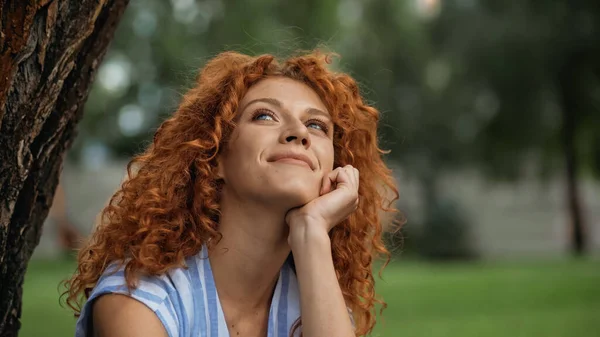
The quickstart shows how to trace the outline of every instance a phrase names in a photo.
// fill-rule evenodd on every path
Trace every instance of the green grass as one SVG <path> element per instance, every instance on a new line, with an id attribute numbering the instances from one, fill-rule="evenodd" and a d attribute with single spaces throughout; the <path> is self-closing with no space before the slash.
<path id="1" fill-rule="evenodd" d="M 383 319 L 378 323 L 373 336 L 400 337 L 472 337 L 519 336 L 567 337 L 600 336 L 600 261 L 558 261 L 431 264 L 412 262 L 401 262 L 389 266 L 384 273 L 384 280 L 378 282 L 378 291 L 388 303 Z M 74 269 L 73 262 L 57 261 L 32 261 L 26 274 L 23 304 L 23 326 L 20 336 L 72 336 L 74 321 L 70 312 L 59 306 L 57 284 Z"/>
<path id="2" fill-rule="evenodd" d="M 19 336 L 23 337 L 43 337 L 74 336 L 74 329 L 75 319 L 72 312 L 62 307 L 59 303 L 59 282 L 68 277 L 75 270 L 75 262 L 68 260 L 53 260 L 49 261 L 35 260 L 30 262 L 25 277 L 23 293 L 22 324 Z"/>

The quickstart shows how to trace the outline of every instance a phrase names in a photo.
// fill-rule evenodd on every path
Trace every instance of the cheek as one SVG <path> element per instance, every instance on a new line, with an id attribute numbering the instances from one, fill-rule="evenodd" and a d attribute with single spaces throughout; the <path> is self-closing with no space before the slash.
<path id="1" fill-rule="evenodd" d="M 322 170 L 326 173 L 327 173 L 333 170 L 334 160 L 334 151 L 333 146 L 332 144 L 328 144 L 319 155 L 321 159 L 322 166 Z"/>
<path id="2" fill-rule="evenodd" d="M 231 158 L 231 162 L 237 164 L 244 163 L 251 154 L 255 152 L 253 148 L 254 144 L 249 137 L 245 137 L 244 133 L 234 135 L 228 145 L 231 150 L 229 153 L 229 157 Z"/>
<path id="3" fill-rule="evenodd" d="M 221 162 L 222 168 L 229 181 L 235 180 L 237 175 L 239 175 L 247 169 L 248 159 L 248 149 L 243 143 L 236 140 L 231 140 L 227 146 L 228 148 L 226 153 L 223 157 Z"/>

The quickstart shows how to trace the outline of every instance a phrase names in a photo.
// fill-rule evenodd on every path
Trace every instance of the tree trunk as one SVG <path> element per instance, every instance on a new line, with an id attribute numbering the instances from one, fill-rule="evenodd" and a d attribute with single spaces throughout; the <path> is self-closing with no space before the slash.
<path id="1" fill-rule="evenodd" d="M 574 52 L 567 57 L 565 62 L 558 72 L 558 85 L 562 108 L 562 144 L 565 162 L 566 184 L 566 194 L 567 208 L 570 215 L 570 219 L 571 249 L 573 254 L 577 256 L 584 254 L 586 250 L 585 231 L 585 225 L 583 217 L 578 185 L 578 171 L 579 167 L 578 157 L 576 152 L 575 139 L 578 122 L 578 114 L 585 108 L 582 102 L 584 99 L 581 94 L 585 90 L 581 87 L 580 78 L 582 69 L 585 69 L 586 54 L 585 50 Z"/>
<path id="2" fill-rule="evenodd" d="M 0 336 L 17 336 L 20 325 L 22 285 L 27 264 L 40 238 L 42 225 L 51 204 L 65 152 L 71 144 L 75 134 L 75 127 L 82 115 L 83 107 L 96 71 L 114 34 L 116 26 L 128 4 L 128 0 L 0 0 L 0 228 Z"/>
<path id="3" fill-rule="evenodd" d="M 571 248 L 573 254 L 578 256 L 585 254 L 585 248 L 584 223 L 582 217 L 582 212 L 577 178 L 578 164 L 575 146 L 575 117 L 571 111 L 563 108 L 563 147 L 565 162 L 567 205 L 570 216 L 571 234 Z"/>

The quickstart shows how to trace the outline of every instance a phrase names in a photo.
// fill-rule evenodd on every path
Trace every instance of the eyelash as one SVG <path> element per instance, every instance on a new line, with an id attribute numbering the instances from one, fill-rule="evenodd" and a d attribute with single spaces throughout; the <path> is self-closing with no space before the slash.
<path id="1" fill-rule="evenodd" d="M 275 114 L 269 110 L 263 109 L 259 109 L 254 112 L 252 116 L 252 120 L 256 120 L 256 118 L 262 115 L 267 115 L 275 119 Z M 327 134 L 329 130 L 329 128 L 327 124 L 319 119 L 314 119 L 314 118 L 307 121 L 309 124 L 312 123 L 316 124 L 320 126 L 322 131 Z"/>

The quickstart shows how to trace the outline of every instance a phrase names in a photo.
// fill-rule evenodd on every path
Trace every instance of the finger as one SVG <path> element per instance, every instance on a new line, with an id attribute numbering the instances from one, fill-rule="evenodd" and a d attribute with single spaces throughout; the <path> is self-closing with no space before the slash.
<path id="1" fill-rule="evenodd" d="M 332 183 L 329 177 L 330 173 L 326 175 L 322 178 L 320 193 L 320 195 L 323 195 L 330 192 Z"/>
<path id="2" fill-rule="evenodd" d="M 352 166 L 350 165 L 345 165 L 343 168 L 344 171 L 347 176 L 348 176 L 350 183 L 351 184 L 353 185 L 354 184 L 354 180 L 350 172 Z"/>
<path id="3" fill-rule="evenodd" d="M 354 189 L 354 183 L 352 179 L 352 175 L 349 173 L 349 169 L 346 167 L 342 168 L 339 168 L 339 170 L 336 174 L 335 178 L 336 188 L 343 186 L 350 189 Z"/>
<path id="4" fill-rule="evenodd" d="M 334 189 L 336 188 L 337 178 L 337 176 L 341 168 L 336 168 L 325 176 L 323 177 L 322 184 L 321 195 L 326 194 L 330 192 Z"/>
<path id="5" fill-rule="evenodd" d="M 358 207 L 360 202 L 359 190 L 359 171 L 357 168 L 353 167 L 351 167 L 351 176 L 353 177 L 354 181 L 354 190 L 356 194 L 356 198 L 354 204 L 355 211 Z"/>
<path id="6" fill-rule="evenodd" d="M 347 165 L 343 168 L 348 176 L 350 181 L 351 181 L 351 186 L 348 187 L 352 190 L 352 192 L 356 194 L 356 205 L 358 205 L 358 193 L 359 181 L 358 170 L 351 165 Z"/>
<path id="7" fill-rule="evenodd" d="M 344 168 L 344 169 L 349 177 L 350 177 L 350 179 L 354 188 L 357 188 L 358 182 L 358 180 L 354 171 L 357 170 L 351 165 L 346 165 Z"/>

